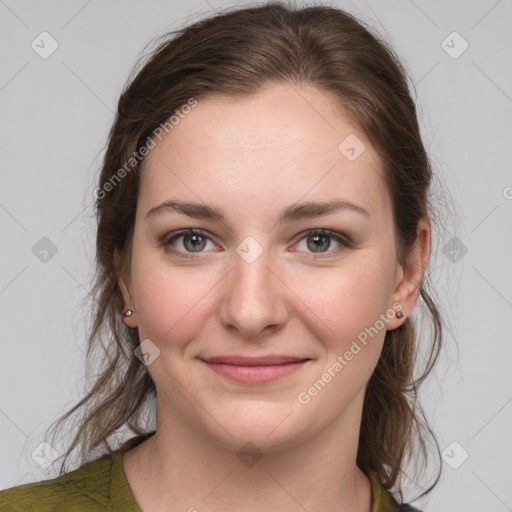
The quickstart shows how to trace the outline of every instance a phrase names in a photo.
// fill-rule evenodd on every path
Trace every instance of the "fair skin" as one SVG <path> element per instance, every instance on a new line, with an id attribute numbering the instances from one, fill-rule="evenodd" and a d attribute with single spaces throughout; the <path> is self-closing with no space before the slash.
<path id="1" fill-rule="evenodd" d="M 423 219 L 418 226 L 418 242 L 404 268 L 397 263 L 390 196 L 383 182 L 381 161 L 366 136 L 344 119 L 326 94 L 313 88 L 280 84 L 243 99 L 214 97 L 202 100 L 147 156 L 142 170 L 136 216 L 131 266 L 123 266 L 119 282 L 127 308 L 133 309 L 133 315 L 123 320 L 131 327 L 138 327 L 141 340 L 149 339 L 161 352 L 147 368 L 158 389 L 156 435 L 124 454 L 124 469 L 132 491 L 144 512 L 173 511 L 262 511 L 309 511 L 370 512 L 370 481 L 355 464 L 365 387 L 379 359 L 386 330 L 396 329 L 415 309 L 430 250 L 430 223 Z M 212 370 L 204 359 L 231 354 L 255 356 L 278 354 L 307 359 L 295 372 L 266 383 L 237 382 Z M 287 207 L 308 202 L 318 203 L 346 199 L 367 211 L 367 215 L 345 208 L 318 215 L 290 218 L 278 223 L 278 215 Z M 199 203 L 222 211 L 224 219 L 193 217 L 168 207 L 146 217 L 147 211 L 167 200 Z M 378 325 L 379 315 L 386 315 L 386 324 L 338 371 L 332 372 L 332 366 L 366 328 Z M 352 162 L 337 147 L 350 134 L 355 134 L 367 148 Z M 330 368 L 331 380 L 306 403 L 297 400 Z M 246 443 L 254 445 L 262 458 L 247 465 L 237 455 Z M 308 231 L 327 228 L 352 241 L 346 247 L 329 235 L 315 239 Z M 248 235 L 258 243 L 241 246 L 252 255 L 260 254 L 250 263 L 237 248 Z M 189 228 L 201 229 L 200 237 L 176 235 L 176 231 Z M 389 317 L 395 303 L 400 305 L 405 318 Z M 171 248 L 185 256 L 173 255 Z"/>

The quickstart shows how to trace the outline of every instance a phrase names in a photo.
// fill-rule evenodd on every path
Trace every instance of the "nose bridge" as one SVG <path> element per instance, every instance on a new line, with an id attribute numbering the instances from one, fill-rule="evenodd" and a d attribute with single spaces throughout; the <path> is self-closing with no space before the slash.
<path id="1" fill-rule="evenodd" d="M 248 337 L 256 336 L 272 325 L 275 329 L 284 322 L 287 314 L 287 310 L 280 280 L 275 276 L 273 271 L 270 251 L 248 237 L 237 248 L 236 252 L 233 256 L 233 267 L 228 277 L 229 283 L 222 301 L 221 314 L 221 321 L 226 327 L 235 328 L 242 334 Z"/>

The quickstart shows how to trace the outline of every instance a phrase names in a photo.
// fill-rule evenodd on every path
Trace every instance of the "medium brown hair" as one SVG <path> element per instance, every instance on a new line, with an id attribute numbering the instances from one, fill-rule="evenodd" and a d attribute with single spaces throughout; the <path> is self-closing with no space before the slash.
<path id="1" fill-rule="evenodd" d="M 93 384 L 87 394 L 59 420 L 59 424 L 78 411 L 83 411 L 75 434 L 61 467 L 62 475 L 66 458 L 78 445 L 83 464 L 99 446 L 112 453 L 111 443 L 121 428 L 127 427 L 137 435 L 121 446 L 120 451 L 128 450 L 154 433 L 145 426 L 148 414 L 146 407 L 156 395 L 156 387 L 146 368 L 133 353 L 140 341 L 137 328 L 128 328 L 120 318 L 124 306 L 113 256 L 117 251 L 129 265 L 133 236 L 141 163 L 133 158 L 171 116 L 190 101 L 218 95 L 241 97 L 255 93 L 268 85 L 284 83 L 294 86 L 312 86 L 334 98 L 350 121 L 366 135 L 382 159 L 386 183 L 391 199 L 398 262 L 403 265 L 416 242 L 418 221 L 424 216 L 433 222 L 435 215 L 429 196 L 433 172 L 420 133 L 415 105 L 408 86 L 408 76 L 393 49 L 368 26 L 343 10 L 326 6 L 296 7 L 278 2 L 222 12 L 165 35 L 155 50 L 141 59 L 120 96 L 115 119 L 109 135 L 96 195 L 97 237 L 97 263 L 95 281 L 89 297 L 93 299 L 94 317 L 88 337 L 87 359 L 97 370 Z M 396 486 L 403 498 L 400 482 L 407 463 L 427 459 L 426 441 L 433 441 L 439 458 L 439 447 L 418 402 L 418 389 L 434 367 L 442 345 L 444 320 L 433 299 L 427 272 L 420 286 L 420 302 L 430 323 L 429 335 L 421 338 L 424 366 L 417 377 L 414 370 L 420 345 L 413 319 L 408 317 L 396 330 L 387 331 L 380 358 L 366 388 L 357 459 L 358 466 L 366 472 L 375 471 L 386 489 Z M 439 468 L 437 479 L 422 496 L 436 485 L 441 475 Z"/>

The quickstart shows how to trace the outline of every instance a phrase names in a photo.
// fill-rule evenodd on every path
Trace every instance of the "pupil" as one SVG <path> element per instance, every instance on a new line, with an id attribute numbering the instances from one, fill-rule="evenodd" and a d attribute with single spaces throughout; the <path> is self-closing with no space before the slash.
<path id="1" fill-rule="evenodd" d="M 187 235 L 185 238 L 185 245 L 187 245 L 187 242 L 191 242 L 191 246 L 193 251 L 196 249 L 202 249 L 204 246 L 204 241 L 200 235 L 192 234 L 194 235 Z"/>
<path id="2" fill-rule="evenodd" d="M 328 236 L 324 235 L 314 235 L 311 237 L 313 241 L 313 247 L 309 247 L 315 252 L 321 252 L 321 248 L 328 249 L 329 247 Z M 322 242 L 326 241 L 327 240 L 326 244 Z M 321 247 L 324 245 L 326 247 Z"/>

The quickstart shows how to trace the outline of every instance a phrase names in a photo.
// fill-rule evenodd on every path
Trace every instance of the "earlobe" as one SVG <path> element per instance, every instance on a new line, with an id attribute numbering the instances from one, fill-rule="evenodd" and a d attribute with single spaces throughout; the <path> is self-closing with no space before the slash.
<path id="1" fill-rule="evenodd" d="M 402 277 L 393 294 L 394 300 L 393 305 L 393 309 L 397 310 L 397 302 L 401 305 L 400 311 L 404 315 L 402 316 L 395 314 L 395 318 L 388 323 L 388 330 L 392 330 L 400 326 L 408 316 L 411 316 L 415 308 L 420 295 L 426 269 L 428 264 L 430 253 L 431 236 L 430 223 L 427 218 L 421 218 L 418 223 L 416 242 L 414 247 L 408 256 L 406 264 L 401 272 Z"/>
<path id="2" fill-rule="evenodd" d="M 134 314 L 134 308 L 132 302 L 130 290 L 131 290 L 131 282 L 130 275 L 122 258 L 117 248 L 114 253 L 114 264 L 118 277 L 118 285 L 121 291 L 124 303 L 124 307 L 121 313 L 124 323 L 128 326 L 133 328 L 138 326 Z"/>

